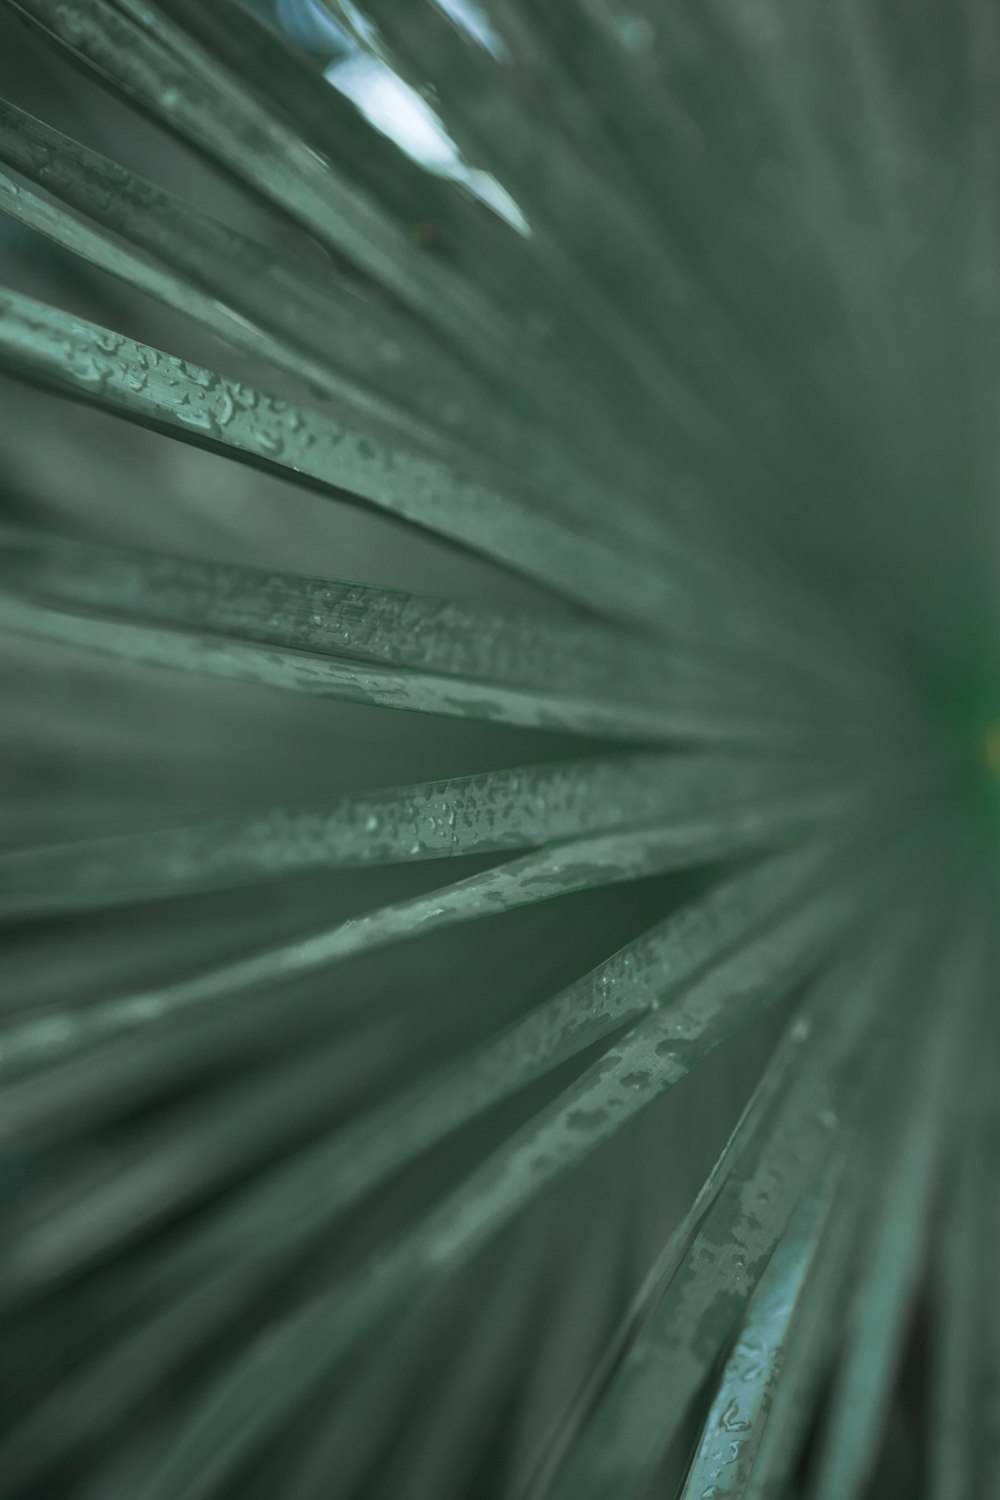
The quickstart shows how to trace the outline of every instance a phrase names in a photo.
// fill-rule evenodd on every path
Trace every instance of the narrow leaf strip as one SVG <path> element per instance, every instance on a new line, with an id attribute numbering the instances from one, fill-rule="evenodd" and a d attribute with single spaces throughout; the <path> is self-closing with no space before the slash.
<path id="1" fill-rule="evenodd" d="M 537 507 L 501 496 L 473 480 L 459 478 L 436 459 L 396 449 L 372 435 L 360 435 L 331 416 L 292 405 L 7 289 L 0 292 L 0 364 L 65 394 L 181 439 L 292 477 L 340 497 L 351 496 L 473 548 L 593 607 L 661 624 L 672 593 L 657 571 L 643 571 L 608 553 L 579 533 L 541 514 Z"/>
<path id="2" fill-rule="evenodd" d="M 708 1494 L 715 1500 L 738 1500 L 745 1492 L 745 1485 L 770 1407 L 772 1392 L 782 1373 L 784 1349 L 789 1329 L 827 1225 L 832 1193 L 832 1169 L 828 1166 L 821 1170 L 819 1181 L 804 1195 L 756 1288 L 732 1352 L 722 1374 L 679 1500 L 701 1500 Z"/>
<path id="3" fill-rule="evenodd" d="M 834 816 L 865 799 L 814 773 L 810 763 L 744 762 L 735 757 L 626 753 L 490 772 L 420 785 L 382 788 L 341 798 L 322 809 L 272 809 L 258 816 L 23 850 L 0 855 L 0 910 L 41 910 L 81 904 L 129 901 L 180 891 L 231 887 L 308 871 L 341 869 L 522 849 L 646 822 L 672 822 L 692 833 L 692 861 L 712 819 L 722 835 L 726 820 L 778 833 L 797 807 L 804 818 Z"/>
<path id="4" fill-rule="evenodd" d="M 835 1207 L 807 1271 L 795 1304 L 782 1357 L 781 1375 L 769 1391 L 767 1408 L 759 1429 L 754 1429 L 750 1440 L 754 1463 L 740 1495 L 742 1500 L 783 1500 L 815 1413 L 824 1378 L 840 1341 L 849 1303 L 853 1248 L 865 1205 L 866 1178 L 852 1184 L 850 1172 L 838 1186 Z"/>
<path id="5" fill-rule="evenodd" d="M 538 613 L 500 611 L 378 587 L 77 542 L 0 528 L 0 579 L 12 592 L 55 607 L 79 607 L 145 622 L 208 631 L 236 638 L 546 692 L 554 697 L 598 699 L 590 713 L 600 713 L 604 698 L 643 709 L 643 724 L 659 706 L 665 735 L 674 732 L 678 707 L 688 703 L 706 719 L 740 724 L 759 720 L 762 687 L 769 689 L 769 719 L 776 724 L 806 722 L 809 711 L 789 698 L 781 699 L 781 655 L 774 656 L 766 639 L 758 640 L 750 659 L 733 658 L 731 646 L 697 637 L 654 644 L 641 636 L 587 620 L 553 619 Z M 606 706 L 605 717 L 614 724 L 617 712 Z M 618 713 L 627 728 L 627 706 Z M 740 631 L 752 634 L 744 617 Z"/>
<path id="6" fill-rule="evenodd" d="M 533 687 L 560 696 L 572 691 L 649 703 L 672 693 L 673 656 L 638 637 L 585 621 L 553 619 L 538 613 L 497 611 L 462 602 L 371 585 L 99 545 L 14 529 L 0 529 L 0 576 L 9 588 L 50 604 L 119 613 L 129 618 L 309 651 L 512 686 Z M 691 687 L 696 667 L 683 662 Z"/>
<path id="7" fill-rule="evenodd" d="M 719 708 L 680 705 L 666 715 L 661 708 L 601 701 L 570 694 L 563 698 L 540 691 L 337 658 L 212 635 L 197 634 L 52 609 L 0 592 L 0 631 L 142 665 L 401 711 L 513 724 L 523 727 L 638 743 L 663 743 L 667 738 L 767 742 L 792 743 L 806 731 L 769 726 L 761 715 L 755 722 L 729 721 Z"/>

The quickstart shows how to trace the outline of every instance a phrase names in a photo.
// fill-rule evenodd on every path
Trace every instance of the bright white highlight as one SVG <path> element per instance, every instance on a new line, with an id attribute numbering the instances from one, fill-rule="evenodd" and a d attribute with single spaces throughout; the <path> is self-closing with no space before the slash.
<path id="1" fill-rule="evenodd" d="M 324 71 L 328 81 L 353 102 L 374 127 L 391 139 L 414 160 L 431 172 L 459 182 L 524 236 L 530 234 L 530 228 L 516 203 L 492 175 L 467 165 L 438 117 L 422 98 L 388 67 L 370 56 L 358 53 L 333 63 Z"/>

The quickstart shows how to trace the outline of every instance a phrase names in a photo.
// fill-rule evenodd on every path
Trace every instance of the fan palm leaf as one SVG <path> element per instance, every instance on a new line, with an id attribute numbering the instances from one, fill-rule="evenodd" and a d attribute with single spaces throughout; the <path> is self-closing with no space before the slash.
<path id="1" fill-rule="evenodd" d="M 0 355 L 6 409 L 0 587 L 10 789 L 0 862 L 1 1497 L 130 1500 L 472 1499 L 983 1500 L 1000 1487 L 996 829 L 1000 702 L 996 686 L 997 103 L 1000 27 L 989 2 L 606 1 L 8 0 L 0 15 L 0 205 L 6 216 Z"/>

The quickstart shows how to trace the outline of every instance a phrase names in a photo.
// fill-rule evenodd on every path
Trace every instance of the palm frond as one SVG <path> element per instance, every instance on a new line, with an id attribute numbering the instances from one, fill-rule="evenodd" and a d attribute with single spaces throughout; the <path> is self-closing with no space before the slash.
<path id="1" fill-rule="evenodd" d="M 989 0 L 734 5 L 727 0 L 413 0 L 12 0 L 0 10 L 0 373 L 8 418 L 0 442 L 0 688 L 11 709 L 0 735 L 13 774 L 0 846 L 0 1209 L 0 1500 L 630 1500 L 897 1500 L 984 1500 L 1000 1483 L 997 1251 L 996 791 L 1000 760 L 995 621 L 996 101 L 1000 35 Z"/>

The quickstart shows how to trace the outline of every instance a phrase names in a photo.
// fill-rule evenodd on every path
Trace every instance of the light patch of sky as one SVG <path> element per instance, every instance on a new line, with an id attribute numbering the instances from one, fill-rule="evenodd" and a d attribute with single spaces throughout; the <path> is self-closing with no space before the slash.
<path id="1" fill-rule="evenodd" d="M 381 62 L 359 53 L 331 64 L 324 75 L 339 90 L 351 99 L 374 127 L 396 142 L 399 147 L 428 171 L 459 182 L 524 235 L 530 233 L 527 222 L 514 201 L 492 174 L 467 166 L 438 117 L 421 96 Z"/>
<path id="2" fill-rule="evenodd" d="M 368 121 L 428 171 L 458 182 L 524 236 L 530 235 L 530 227 L 515 201 L 493 175 L 466 163 L 438 115 L 422 97 L 380 59 L 356 48 L 344 28 L 339 27 L 319 0 L 279 0 L 276 17 L 292 39 L 316 52 L 335 53 L 323 72 L 328 81 L 355 104 Z M 497 56 L 501 44 L 481 9 L 471 0 L 435 0 L 435 4 L 490 52 Z"/>
<path id="3" fill-rule="evenodd" d="M 475 0 L 433 0 L 437 7 L 447 15 L 496 58 L 502 56 L 504 51 L 503 43 L 493 26 L 488 16 Z"/>
<path id="4" fill-rule="evenodd" d="M 328 10 L 315 0 L 274 0 L 274 16 L 282 30 L 299 46 L 318 53 L 339 51 L 348 48 L 351 44 L 348 34 L 342 26 L 338 25 Z"/>

